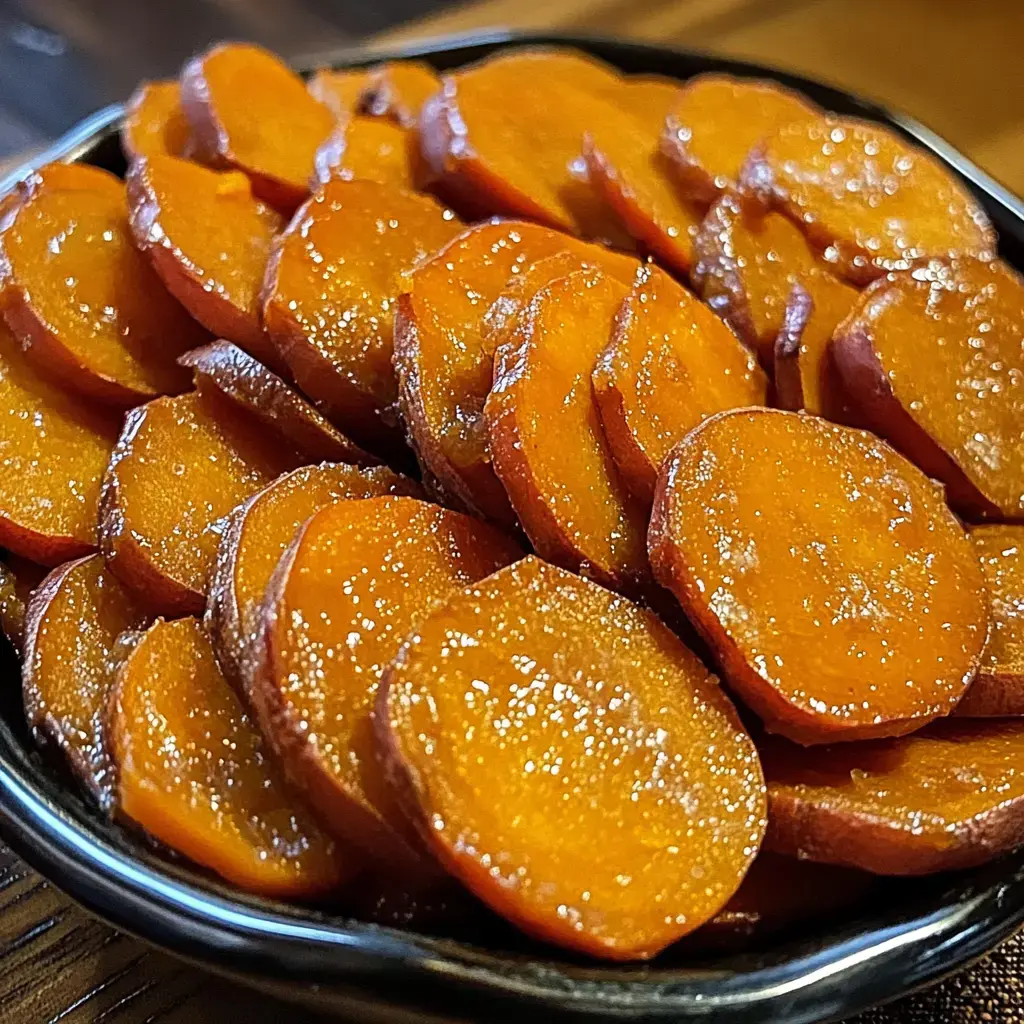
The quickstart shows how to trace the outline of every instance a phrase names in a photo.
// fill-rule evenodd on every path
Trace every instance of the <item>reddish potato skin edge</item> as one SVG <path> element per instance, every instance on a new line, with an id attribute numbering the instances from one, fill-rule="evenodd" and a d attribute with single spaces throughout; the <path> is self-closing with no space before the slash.
<path id="1" fill-rule="evenodd" d="M 13 553 L 44 566 L 51 567 L 58 566 L 71 559 L 77 559 L 95 552 L 99 543 L 82 541 L 72 537 L 56 536 L 40 533 L 15 523 L 5 515 L 0 514 L 0 545 Z"/>
<path id="2" fill-rule="evenodd" d="M 800 362 L 800 352 L 802 337 L 814 309 L 813 298 L 799 282 L 794 282 L 784 312 L 782 325 L 775 341 L 773 355 L 775 395 L 778 406 L 784 410 L 799 411 L 805 408 L 805 397 L 802 379 L 803 369 Z"/>
<path id="3" fill-rule="evenodd" d="M 680 193 L 690 201 L 699 206 L 710 207 L 720 196 L 724 190 L 717 185 L 714 179 L 693 156 L 686 145 L 679 140 L 678 132 L 682 125 L 671 112 L 667 117 L 659 143 L 661 152 L 667 159 L 674 172 L 673 176 Z"/>
<path id="4" fill-rule="evenodd" d="M 234 582 L 237 553 L 245 523 L 246 514 L 254 503 L 264 492 L 260 491 L 245 501 L 230 514 L 228 527 L 221 539 L 208 586 L 203 623 L 224 676 L 240 696 L 245 696 L 245 674 L 243 669 L 251 638 L 246 636 Z"/>
<path id="5" fill-rule="evenodd" d="M 965 718 L 1015 717 L 1024 716 L 1024 676 L 1018 674 L 995 671 L 980 670 L 953 712 L 954 717 Z"/>

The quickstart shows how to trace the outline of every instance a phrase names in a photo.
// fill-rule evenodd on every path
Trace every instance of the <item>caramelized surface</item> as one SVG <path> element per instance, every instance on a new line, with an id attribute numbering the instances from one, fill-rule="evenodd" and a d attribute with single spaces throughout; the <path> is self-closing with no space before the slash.
<path id="1" fill-rule="evenodd" d="M 415 127 L 422 105 L 441 88 L 440 78 L 432 66 L 423 61 L 403 60 L 386 63 L 373 70 L 370 74 L 364 102 L 366 111 L 373 116 L 391 118 L 404 128 Z"/>
<path id="2" fill-rule="evenodd" d="M 934 158 L 911 145 L 881 125 L 824 114 L 776 127 L 747 169 L 747 185 L 771 195 L 841 275 L 860 285 L 883 275 L 886 270 L 906 268 L 911 260 L 925 256 L 943 256 L 953 252 L 994 252 L 995 236 L 985 214 L 971 194 Z"/>
<path id="3" fill-rule="evenodd" d="M 55 569 L 37 591 L 28 608 L 22 677 L 26 719 L 38 740 L 59 750 L 79 783 L 106 812 L 112 810 L 116 801 L 115 778 L 106 718 L 114 685 L 118 637 L 125 631 L 142 627 L 148 618 L 96 554 Z"/>
<path id="4" fill-rule="evenodd" d="M 87 396 L 124 407 L 143 401 L 157 394 L 181 391 L 189 378 L 174 361 L 180 353 L 204 340 L 206 335 L 169 294 L 132 242 L 128 221 L 128 210 L 123 187 L 92 186 L 98 173 L 91 169 L 78 187 L 66 187 L 72 168 L 65 168 L 56 175 L 43 175 L 35 180 L 0 237 L 0 265 L 5 319 L 35 362 L 68 387 Z"/>
<path id="5" fill-rule="evenodd" d="M 412 813 L 439 860 L 486 902 L 530 934 L 596 955 L 616 959 L 647 958 L 714 915 L 736 889 L 763 835 L 765 803 L 757 752 L 716 680 L 656 617 L 615 594 L 532 557 L 450 596 L 421 622 L 387 672 L 377 725 L 401 771 Z"/>
<path id="6" fill-rule="evenodd" d="M 404 637 L 420 622 L 432 603 L 455 588 L 482 578 L 521 554 L 509 540 L 475 519 L 409 498 L 389 497 L 335 503 L 316 514 L 302 529 L 280 565 L 266 596 L 260 659 L 250 666 L 250 696 L 262 729 L 277 750 L 290 775 L 332 829 L 366 849 L 376 862 L 399 866 L 412 889 L 435 873 L 411 848 L 408 833 L 374 752 L 372 710 L 380 676 Z"/>
<path id="7" fill-rule="evenodd" d="M 723 322 L 664 272 L 652 267 L 643 280 L 636 282 L 618 314 L 608 344 L 597 360 L 591 379 L 604 435 L 619 472 L 632 492 L 640 501 L 651 502 L 660 464 L 670 449 L 704 418 L 725 409 L 766 404 L 767 380 L 753 357 Z"/>
<path id="8" fill-rule="evenodd" d="M 1024 282 L 1007 264 L 964 258 L 947 263 L 935 261 L 881 283 L 867 293 L 837 334 L 835 358 L 847 390 L 857 400 L 874 429 L 947 486 L 951 501 L 969 515 L 1024 519 L 1024 391 L 1020 385 L 1024 367 Z"/>
<path id="9" fill-rule="evenodd" d="M 48 573 L 45 568 L 5 551 L 0 567 L 0 629 L 16 652 L 22 654 L 26 608 L 34 590 Z"/>
<path id="10" fill-rule="evenodd" d="M 985 721 L 941 720 L 914 735 L 808 751 L 774 738 L 759 746 L 769 793 L 769 826 L 766 844 L 774 850 L 815 860 L 863 868 L 880 874 L 913 875 L 968 867 L 988 861 L 1018 844 L 1024 819 L 1024 720 Z"/>
<path id="11" fill-rule="evenodd" d="M 180 85 L 175 81 L 152 81 L 140 83 L 128 104 L 121 130 L 121 145 L 129 162 L 140 158 L 163 155 L 177 157 L 185 156 L 189 143 L 189 127 L 181 107 Z"/>
<path id="12" fill-rule="evenodd" d="M 944 506 L 941 491 L 909 463 L 871 435 L 805 415 L 771 410 L 727 412 L 704 422 L 677 446 L 662 468 L 650 532 L 650 558 L 658 580 L 673 592 L 716 652 L 725 677 L 770 729 L 803 743 L 903 734 L 952 711 L 975 673 L 988 630 L 988 603 L 978 559 L 960 524 Z"/>
<path id="13" fill-rule="evenodd" d="M 309 200 L 279 239 L 267 275 L 264 294 L 264 323 L 303 390 L 321 404 L 327 415 L 360 442 L 379 446 L 395 433 L 377 414 L 398 397 L 392 364 L 394 305 L 405 284 L 404 274 L 447 242 L 460 228 L 452 214 L 427 198 L 391 189 L 372 182 L 333 180 Z"/>
<path id="14" fill-rule="evenodd" d="M 343 857 L 284 783 L 243 706 L 218 669 L 211 646 L 194 618 L 171 622 L 157 621 L 139 640 L 118 673 L 110 727 L 118 769 L 118 794 L 122 811 L 163 843 L 250 892 L 279 897 L 307 897 L 333 891 L 353 872 L 353 857 Z"/>
<path id="15" fill-rule="evenodd" d="M 316 149 L 333 128 L 334 118 L 330 110 L 311 96 L 301 78 L 275 55 L 250 43 L 221 43 L 188 62 L 183 69 L 181 81 L 183 107 L 194 139 L 206 158 L 238 168 L 250 176 L 256 195 L 283 210 L 293 209 L 306 197 Z"/>
<path id="16" fill-rule="evenodd" d="M 0 407 L 3 425 L 0 439 L 0 544 L 33 561 L 54 565 L 95 550 L 97 509 L 101 478 L 117 437 L 118 423 L 116 417 L 89 408 L 76 398 L 61 391 L 36 371 L 6 327 L 0 322 Z"/>
<path id="17" fill-rule="evenodd" d="M 315 180 L 322 184 L 334 178 L 348 181 L 356 179 L 367 180 L 411 191 L 418 187 L 418 156 L 417 141 L 414 134 L 389 121 L 377 118 L 354 116 L 338 124 L 317 150 L 314 162 Z"/>
<path id="18" fill-rule="evenodd" d="M 532 544 L 542 557 L 611 585 L 633 587 L 648 574 L 643 541 L 646 521 L 642 506 L 632 499 L 614 468 L 591 392 L 591 372 L 610 335 L 615 316 L 627 292 L 624 286 L 596 272 L 577 271 L 540 290 L 519 314 L 506 344 L 496 354 L 493 388 L 485 406 L 493 465 Z"/>
<path id="19" fill-rule="evenodd" d="M 136 245 L 147 254 L 154 269 L 167 288 L 201 324 L 217 336 L 232 340 L 265 362 L 275 365 L 281 362 L 260 324 L 259 294 L 273 236 L 285 226 L 280 215 L 253 197 L 248 177 L 238 172 L 217 172 L 187 161 L 157 155 L 131 165 L 126 180 L 131 211 L 130 222 Z"/>
<path id="20" fill-rule="evenodd" d="M 289 448 L 254 431 L 254 425 L 217 396 L 193 392 L 178 397 L 159 399 L 130 412 L 104 478 L 100 518 L 100 546 L 112 570 L 154 611 L 171 615 L 202 611 L 207 580 L 225 524 L 224 519 L 232 509 L 299 461 Z"/>

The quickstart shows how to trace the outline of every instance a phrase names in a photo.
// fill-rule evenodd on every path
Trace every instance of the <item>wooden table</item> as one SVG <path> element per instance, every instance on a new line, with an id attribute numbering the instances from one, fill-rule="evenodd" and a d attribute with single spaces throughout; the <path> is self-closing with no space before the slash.
<path id="1" fill-rule="evenodd" d="M 844 86 L 917 116 L 1016 192 L 1024 194 L 1024 79 L 1019 52 L 1024 38 L 1023 0 L 648 0 L 484 0 L 401 28 L 381 38 L 389 41 L 494 26 L 593 33 L 703 49 L 791 69 Z M 0 851 L 0 1011 L 9 1024 L 104 1022 L 108 1024 L 207 1024 L 300 1022 L 315 1019 L 210 978 L 97 923 L 8 852 Z M 948 1022 L 1014 1024 L 1024 1018 L 1023 944 L 1018 936 L 982 965 L 930 992 L 860 1018 L 860 1024 Z"/>

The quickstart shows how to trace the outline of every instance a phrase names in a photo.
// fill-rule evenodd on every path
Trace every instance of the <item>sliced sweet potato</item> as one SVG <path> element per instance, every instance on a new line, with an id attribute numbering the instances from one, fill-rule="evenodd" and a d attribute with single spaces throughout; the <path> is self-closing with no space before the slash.
<path id="1" fill-rule="evenodd" d="M 57 387 L 37 372 L 5 325 L 0 322 L 0 407 L 3 419 L 0 448 L 0 545 L 39 564 L 56 565 L 96 549 L 96 522 L 100 483 L 118 433 L 119 422 L 114 415 L 94 410 Z"/>
<path id="2" fill-rule="evenodd" d="M 314 158 L 314 181 L 321 185 L 335 178 L 348 181 L 359 179 L 410 191 L 420 186 L 418 141 L 414 134 L 389 121 L 376 118 L 354 116 L 338 124 L 318 149 Z"/>
<path id="3" fill-rule="evenodd" d="M 214 334 L 234 342 L 270 366 L 279 367 L 282 362 L 260 323 L 259 295 L 273 236 L 285 226 L 280 215 L 253 197 L 249 178 L 238 172 L 217 172 L 186 161 L 158 155 L 133 163 L 126 177 L 132 235 L 139 250 L 146 253 L 157 275 L 191 315 Z"/>
<path id="4" fill-rule="evenodd" d="M 1024 777 L 1019 770 L 1024 751 L 1024 721 L 1017 718 L 998 721 L 939 720 L 913 735 L 807 751 L 776 737 L 758 745 L 769 792 L 769 823 L 765 843 L 772 850 L 817 861 L 849 866 L 887 875 L 917 875 L 970 867 L 989 861 L 1024 842 Z"/>
<path id="5" fill-rule="evenodd" d="M 666 118 L 678 102 L 684 83 L 677 79 L 653 74 L 649 75 L 628 75 L 620 88 L 615 94 L 616 101 L 635 118 L 640 119 L 647 130 L 659 143 L 665 127 Z"/>
<path id="6" fill-rule="evenodd" d="M 994 717 L 1024 714 L 1024 526 L 990 525 L 971 528 L 969 535 L 981 561 L 991 607 L 991 628 L 977 675 L 956 709 L 956 714 L 968 717 Z"/>
<path id="7" fill-rule="evenodd" d="M 481 578 L 522 554 L 502 534 L 470 517 L 404 496 L 337 502 L 317 513 L 302 527 L 280 563 L 268 588 L 263 610 L 263 630 L 246 665 L 249 697 L 262 729 L 292 778 L 328 827 L 348 841 L 362 846 L 375 862 L 401 871 L 411 890 L 435 883 L 438 869 L 424 857 L 397 809 L 373 746 L 372 711 L 380 676 L 401 642 L 435 601 L 457 587 Z"/>
<path id="8" fill-rule="evenodd" d="M 435 69 L 424 61 L 405 60 L 385 63 L 371 70 L 362 100 L 364 111 L 376 117 L 388 117 L 407 129 L 416 126 L 422 105 L 440 89 L 441 81 Z"/>
<path id="9" fill-rule="evenodd" d="M 496 353 L 493 386 L 485 406 L 492 462 L 526 533 L 541 557 L 613 586 L 633 588 L 647 580 L 647 566 L 644 548 L 646 516 L 642 506 L 633 499 L 617 474 L 601 428 L 590 385 L 591 372 L 610 335 L 615 317 L 628 289 L 595 271 L 577 271 L 541 289 L 521 312 L 506 342 Z"/>
<path id="10" fill-rule="evenodd" d="M 723 192 L 735 186 L 751 149 L 793 121 L 815 116 L 818 110 L 808 99 L 769 80 L 741 79 L 719 74 L 704 74 L 689 80 L 677 95 L 674 107 L 669 111 L 662 141 L 663 151 L 674 165 L 678 183 L 684 195 L 695 203 L 707 207 Z"/>
<path id="11" fill-rule="evenodd" d="M 880 283 L 868 292 L 835 334 L 833 357 L 844 386 L 871 427 L 920 466 L 927 474 L 945 483 L 949 500 L 965 517 L 1024 519 L 1024 445 L 1020 444 L 1024 403 L 1019 382 L 1024 369 L 1024 281 L 1005 263 L 963 258 L 948 263 L 938 260 Z"/>
<path id="12" fill-rule="evenodd" d="M 144 157 L 157 156 L 185 157 L 190 143 L 189 125 L 182 111 L 180 85 L 175 81 L 150 81 L 141 83 L 127 105 L 120 136 L 122 149 L 128 162 Z"/>
<path id="13" fill-rule="evenodd" d="M 208 162 L 235 167 L 250 176 L 256 196 L 288 213 L 307 197 L 316 149 L 332 130 L 335 118 L 329 108 L 309 94 L 302 79 L 275 55 L 253 44 L 221 43 L 186 63 L 181 75 L 181 101 L 197 150 Z"/>
<path id="14" fill-rule="evenodd" d="M 487 222 L 468 229 L 410 275 L 396 312 L 394 363 L 398 378 L 400 406 L 420 461 L 435 475 L 443 490 L 468 507 L 506 526 L 516 522 L 503 488 L 490 465 L 482 408 L 492 381 L 494 347 L 498 340 L 485 323 L 485 314 L 505 290 L 510 277 L 521 277 L 532 263 L 548 255 L 563 252 L 573 259 L 572 270 L 588 265 L 604 265 L 620 269 L 621 276 L 629 280 L 638 268 L 636 261 L 527 221 Z"/>
<path id="15" fill-rule="evenodd" d="M 102 168 L 79 162 L 67 163 L 56 162 L 43 165 L 19 183 L 18 193 L 11 193 L 3 198 L 5 202 L 10 197 L 22 198 L 26 193 L 33 193 L 45 184 L 47 190 L 80 191 L 101 191 L 111 194 L 123 196 L 123 182 L 112 173 Z"/>
<path id="16" fill-rule="evenodd" d="M 302 389 L 318 403 L 326 415 L 360 443 L 378 451 L 395 443 L 397 428 L 379 415 L 397 399 L 397 387 L 392 362 L 394 305 L 404 286 L 404 274 L 451 239 L 461 227 L 452 214 L 430 199 L 369 182 L 332 180 L 299 210 L 286 231 L 277 238 L 264 283 L 264 324 Z"/>
<path id="17" fill-rule="evenodd" d="M 915 259 L 960 253 L 995 254 L 995 234 L 981 206 L 959 180 L 933 157 L 878 124 L 830 115 L 808 117 L 777 127 L 751 155 L 742 175 L 742 185 L 765 203 L 776 205 L 799 225 L 813 245 L 835 269 L 837 274 L 858 285 L 866 284 L 891 270 L 907 269 Z"/>
<path id="18" fill-rule="evenodd" d="M 102 179 L 94 168 L 81 175 L 80 187 L 68 187 L 68 181 L 80 176 L 66 169 L 30 179 L 23 198 L 0 234 L 0 296 L 4 318 L 26 350 L 29 358 L 72 391 L 112 405 L 128 407 L 162 393 L 175 393 L 187 387 L 188 376 L 175 362 L 178 355 L 209 337 L 170 295 L 132 241 L 124 189 L 90 184 Z"/>
<path id="19" fill-rule="evenodd" d="M 798 338 L 807 362 L 824 352 L 836 326 L 847 316 L 858 298 L 858 292 L 829 273 L 798 228 L 779 213 L 765 213 L 734 192 L 727 192 L 712 206 L 703 222 L 695 242 L 696 261 L 692 276 L 694 287 L 703 298 L 758 355 L 764 367 L 772 369 L 776 342 L 785 321 L 788 339 Z M 809 307 L 791 303 L 794 284 L 799 283 L 811 298 Z M 808 375 L 808 391 L 818 379 Z"/>
<path id="20" fill-rule="evenodd" d="M 301 461 L 295 451 L 260 433 L 256 425 L 217 395 L 192 392 L 181 396 L 156 400 L 129 412 L 104 478 L 100 506 L 100 547 L 112 571 L 154 612 L 175 615 L 200 612 L 205 604 L 205 591 L 227 515 L 242 502 Z"/>
<path id="21" fill-rule="evenodd" d="M 275 433 L 303 456 L 314 461 L 339 461 L 363 466 L 376 465 L 380 460 L 361 448 L 334 427 L 300 394 L 251 355 L 227 341 L 217 341 L 181 356 L 180 362 L 191 369 L 199 390 L 213 389 Z"/>
<path id="22" fill-rule="evenodd" d="M 941 490 L 912 465 L 872 435 L 798 413 L 754 408 L 723 413 L 704 421 L 673 450 L 661 469 L 650 528 L 649 551 L 656 579 L 673 592 L 714 651 L 727 681 L 772 731 L 804 744 L 901 735 L 953 710 L 977 670 L 989 625 L 988 602 L 978 558 L 961 525 L 945 506 Z"/>
<path id="23" fill-rule="evenodd" d="M 296 898 L 330 893 L 352 875 L 359 862 L 328 838 L 286 785 L 244 707 L 219 670 L 211 645 L 194 618 L 169 622 L 159 620 L 141 636 L 119 670 L 111 708 L 110 732 L 118 770 L 117 790 L 121 811 L 160 841 L 244 889 L 264 895 Z"/>
<path id="24" fill-rule="evenodd" d="M 33 592 L 47 575 L 47 569 L 10 553 L 4 553 L 3 560 L 0 564 L 0 629 L 17 653 L 21 654 L 23 646 L 26 609 Z"/>
<path id="25" fill-rule="evenodd" d="M 548 941 L 610 959 L 646 959 L 713 916 L 737 889 L 759 845 L 765 822 L 763 782 L 754 745 L 714 676 L 654 615 L 586 580 L 530 557 L 448 597 L 419 623 L 387 670 L 379 696 L 375 727 L 407 812 L 441 863 L 489 905 L 525 931 Z"/>
<path id="26" fill-rule="evenodd" d="M 206 620 L 220 663 L 228 678 L 241 687 L 247 653 L 258 630 L 261 603 L 274 570 L 299 528 L 318 510 L 339 500 L 398 494 L 414 497 L 422 496 L 418 484 L 384 467 L 360 468 L 349 464 L 326 464 L 302 467 L 284 475 L 262 491 L 250 498 L 232 514 L 230 524 L 220 543 L 216 563 L 208 589 Z"/>
<path id="27" fill-rule="evenodd" d="M 310 79 L 307 85 L 308 92 L 318 101 L 328 108 L 336 120 L 340 121 L 356 113 L 360 108 L 362 99 L 370 79 L 371 71 L 364 68 L 333 70 L 324 68 L 317 71 Z"/>
<path id="28" fill-rule="evenodd" d="M 727 409 L 766 404 L 768 382 L 753 356 L 719 318 L 664 272 L 653 267 L 635 283 L 619 311 L 606 347 L 598 358 L 592 374 L 593 396 L 600 414 L 603 433 L 620 475 L 639 502 L 651 503 L 659 468 L 667 452 L 705 417 Z"/>
<path id="29" fill-rule="evenodd" d="M 60 753 L 76 779 L 103 810 L 112 811 L 116 800 L 114 772 L 107 726 L 107 711 L 113 689 L 117 639 L 124 631 L 142 628 L 147 622 L 146 614 L 107 568 L 99 555 L 91 555 L 53 570 L 35 592 L 27 607 L 22 682 L 26 719 L 37 741 Z"/>

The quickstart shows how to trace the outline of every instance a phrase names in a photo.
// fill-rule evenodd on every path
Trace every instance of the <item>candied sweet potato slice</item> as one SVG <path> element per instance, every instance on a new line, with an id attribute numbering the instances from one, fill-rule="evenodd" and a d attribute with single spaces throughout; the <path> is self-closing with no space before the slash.
<path id="1" fill-rule="evenodd" d="M 104 478 L 100 506 L 100 547 L 112 571 L 153 611 L 171 616 L 202 611 L 208 579 L 227 515 L 242 502 L 301 461 L 291 449 L 260 434 L 253 421 L 218 396 L 192 392 L 181 396 L 156 400 L 129 412 Z"/>
<path id="2" fill-rule="evenodd" d="M 647 566 L 644 548 L 646 518 L 642 505 L 631 496 L 615 470 L 591 393 L 590 374 L 610 335 L 614 318 L 627 293 L 625 286 L 591 271 L 577 271 L 541 289 L 521 311 L 508 339 L 495 356 L 493 387 L 485 406 L 492 463 L 531 542 L 541 557 L 615 587 L 635 588 L 647 580 Z"/>
<path id="3" fill-rule="evenodd" d="M 113 764 L 106 717 L 114 686 L 117 640 L 123 632 L 143 627 L 148 617 L 96 554 L 54 569 L 34 593 L 27 609 L 22 682 L 26 719 L 38 742 L 60 753 L 76 779 L 104 811 L 112 810 L 116 800 Z"/>
<path id="4" fill-rule="evenodd" d="M 333 426 L 298 392 L 247 352 L 227 341 L 217 341 L 181 356 L 180 363 L 191 368 L 198 388 L 205 391 L 211 388 L 228 399 L 281 438 L 302 455 L 314 461 L 337 461 L 361 465 L 375 465 L 380 460 L 362 449 Z"/>
<path id="5" fill-rule="evenodd" d="M 637 499 L 648 504 L 652 501 L 659 468 L 668 451 L 705 417 L 727 409 L 766 404 L 767 380 L 751 353 L 716 315 L 662 271 L 652 267 L 634 286 L 617 314 L 610 340 L 597 360 L 592 374 L 593 394 L 600 414 L 603 434 L 622 478 Z"/>
<path id="6" fill-rule="evenodd" d="M 1024 836 L 1024 777 L 1019 769 L 1024 753 L 1024 721 L 1017 719 L 978 721 L 958 719 L 934 722 L 921 731 L 903 737 L 807 750 L 773 737 L 759 747 L 769 793 L 769 823 L 765 843 L 770 849 L 812 860 L 849 866 L 887 875 L 916 875 L 971 867 L 990 860 L 1020 844 Z"/>
<path id="7" fill-rule="evenodd" d="M 325 68 L 317 71 L 310 79 L 307 85 L 308 92 L 318 101 L 327 107 L 338 121 L 343 120 L 358 111 L 370 78 L 371 70 L 363 68 L 334 70 Z"/>
<path id="8" fill-rule="evenodd" d="M 397 386 L 392 365 L 394 305 L 404 286 L 404 274 L 449 241 L 460 229 L 453 215 L 430 199 L 369 182 L 332 180 L 298 211 L 286 231 L 277 239 L 264 284 L 264 323 L 302 389 L 318 403 L 325 414 L 360 443 L 379 450 L 394 443 L 396 428 L 379 415 L 397 399 Z"/>
<path id="9" fill-rule="evenodd" d="M 4 197 L 4 203 L 10 198 L 19 199 L 27 193 L 32 193 L 44 185 L 48 190 L 79 191 L 99 191 L 123 196 L 123 182 L 111 172 L 99 167 L 77 162 L 70 163 L 54 162 L 43 165 L 19 183 L 18 193 L 10 193 Z"/>
<path id="10" fill-rule="evenodd" d="M 358 861 L 340 851 L 286 785 L 244 707 L 219 670 L 211 645 L 194 618 L 168 622 L 159 620 L 141 636 L 119 669 L 113 696 L 110 730 L 117 766 L 120 810 L 160 841 L 247 891 L 278 897 L 307 897 L 335 891 L 353 872 Z"/>
<path id="11" fill-rule="evenodd" d="M 239 172 L 220 172 L 170 157 L 158 155 L 133 163 L 126 178 L 132 235 L 139 250 L 146 253 L 158 277 L 193 317 L 215 335 L 232 341 L 275 368 L 282 362 L 260 323 L 259 295 L 273 237 L 285 225 L 279 214 L 253 197 L 249 179 Z"/>
<path id="12" fill-rule="evenodd" d="M 250 176 L 256 196 L 285 212 L 295 209 L 308 194 L 316 149 L 331 131 L 335 120 L 330 109 L 309 94 L 303 80 L 275 55 L 253 44 L 221 43 L 186 63 L 181 76 L 182 105 L 198 151 L 208 162 L 235 167 Z"/>
<path id="13" fill-rule="evenodd" d="M 709 206 L 723 191 L 735 186 L 751 149 L 791 122 L 816 115 L 818 109 L 804 97 L 769 80 L 743 79 L 717 74 L 703 74 L 685 83 L 668 115 L 663 140 L 663 150 L 675 166 L 677 180 L 684 194 L 698 205 Z"/>
<path id="14" fill-rule="evenodd" d="M 804 744 L 904 734 L 953 709 L 975 674 L 988 631 L 989 611 L 980 564 L 964 529 L 945 506 L 941 490 L 910 463 L 872 435 L 798 413 L 763 409 L 726 412 L 704 421 L 675 448 L 662 466 L 649 533 L 650 561 L 659 582 L 673 592 L 714 651 L 727 681 L 772 730 Z"/>
<path id="15" fill-rule="evenodd" d="M 977 675 L 955 711 L 959 717 L 994 717 L 1024 714 L 1024 526 L 997 524 L 975 527 L 968 532 L 981 561 L 991 607 L 991 628 Z"/>
<path id="16" fill-rule="evenodd" d="M 0 444 L 0 544 L 33 561 L 52 566 L 96 550 L 96 521 L 101 479 L 118 434 L 118 420 L 112 415 L 93 409 L 53 385 L 32 366 L 5 325 L 0 322 L 0 407 L 3 417 Z"/>
<path id="17" fill-rule="evenodd" d="M 372 728 L 373 703 L 381 674 L 403 639 L 422 618 L 432 603 L 455 588 L 482 578 L 521 555 L 516 546 L 490 527 L 470 517 L 404 496 L 337 502 L 321 510 L 304 525 L 282 559 L 267 590 L 263 613 L 263 630 L 246 665 L 249 697 L 262 729 L 292 778 L 327 826 L 349 841 L 362 846 L 376 862 L 400 868 L 411 890 L 434 883 L 438 869 L 423 856 L 396 805 L 375 752 Z"/>
<path id="18" fill-rule="evenodd" d="M 372 116 L 391 118 L 404 128 L 411 128 L 416 125 L 422 105 L 441 88 L 441 81 L 435 69 L 424 61 L 405 60 L 384 63 L 369 73 L 367 87 L 363 96 L 363 109 Z"/>
<path id="19" fill-rule="evenodd" d="M 121 129 L 121 145 L 128 162 L 144 157 L 159 156 L 186 157 L 190 141 L 190 129 L 181 106 L 180 84 L 176 81 L 150 81 L 141 83 L 128 103 Z"/>
<path id="20" fill-rule="evenodd" d="M 743 173 L 743 186 L 779 208 L 798 224 L 839 275 L 857 285 L 866 284 L 892 270 L 909 268 L 910 262 L 921 257 L 940 257 L 955 253 L 995 254 L 995 235 L 985 213 L 964 185 L 935 159 L 880 124 L 822 114 L 778 127 L 752 155 Z"/>
<path id="21" fill-rule="evenodd" d="M 314 160 L 314 178 L 316 183 L 323 184 L 334 178 L 349 181 L 359 179 L 410 191 L 419 187 L 422 176 L 419 169 L 418 141 L 414 134 L 391 122 L 376 118 L 354 116 L 338 124 L 317 150 Z"/>
<path id="22" fill-rule="evenodd" d="M 1019 384 L 1024 368 L 1024 281 L 1005 263 L 962 258 L 949 262 L 933 261 L 910 272 L 897 274 L 870 289 L 836 332 L 832 354 L 843 384 L 869 425 L 933 477 L 944 482 L 950 502 L 966 517 L 1024 519 L 1024 446 L 1021 442 L 1024 402 Z"/>
<path id="23" fill-rule="evenodd" d="M 33 592 L 47 575 L 46 568 L 7 552 L 0 563 L 0 629 L 17 653 L 22 653 L 26 611 Z"/>
<path id="24" fill-rule="evenodd" d="M 530 557 L 448 597 L 420 622 L 384 675 L 375 724 L 406 809 L 440 862 L 494 909 L 534 936 L 603 958 L 647 959 L 714 915 L 738 887 L 763 836 L 765 804 L 757 752 L 724 692 L 702 664 L 655 616 L 591 582 Z"/>
<path id="25" fill-rule="evenodd" d="M 351 464 L 326 464 L 305 466 L 284 475 L 263 490 L 250 498 L 232 514 L 230 524 L 220 543 L 208 591 L 206 619 L 221 667 L 232 682 L 241 684 L 245 662 L 254 637 L 258 632 L 262 600 L 275 568 L 300 527 L 320 509 L 339 500 L 398 494 L 414 497 L 422 496 L 418 484 L 384 467 L 360 468 Z"/>
<path id="26" fill-rule="evenodd" d="M 69 168 L 56 175 L 41 175 L 31 180 L 26 193 L 0 235 L 0 296 L 4 317 L 33 361 L 70 390 L 123 408 L 160 394 L 182 391 L 189 377 L 174 361 L 184 351 L 207 340 L 207 335 L 170 295 L 132 241 L 124 188 L 89 187 L 96 172 L 83 178 L 83 187 L 68 187 Z"/>

